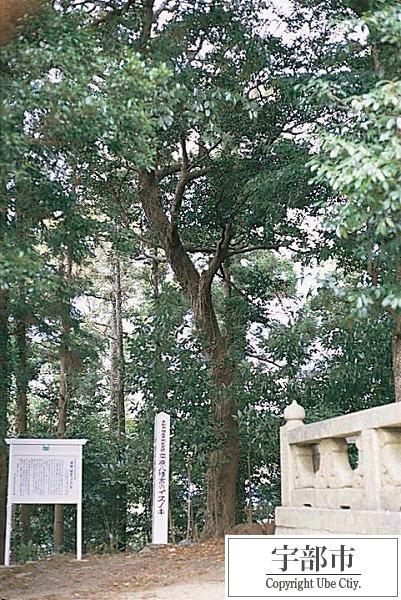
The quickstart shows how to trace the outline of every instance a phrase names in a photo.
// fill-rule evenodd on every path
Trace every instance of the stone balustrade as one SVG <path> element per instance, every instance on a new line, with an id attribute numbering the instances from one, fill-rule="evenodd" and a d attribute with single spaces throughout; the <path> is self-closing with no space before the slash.
<path id="1" fill-rule="evenodd" d="M 369 534 L 401 534 L 401 402 L 365 410 L 307 425 L 303 424 L 306 411 L 294 401 L 284 412 L 286 423 L 281 429 L 280 436 L 282 491 L 282 505 L 276 509 L 276 534 L 338 533 Z"/>

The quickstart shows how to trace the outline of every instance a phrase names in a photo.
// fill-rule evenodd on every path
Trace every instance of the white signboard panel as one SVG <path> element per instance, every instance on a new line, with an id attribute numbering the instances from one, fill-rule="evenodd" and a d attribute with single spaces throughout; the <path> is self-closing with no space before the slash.
<path id="1" fill-rule="evenodd" d="M 9 498 L 12 503 L 42 503 L 61 504 L 78 503 L 80 498 L 79 484 L 81 477 L 81 469 L 80 446 L 71 446 L 60 444 L 56 446 L 44 444 L 13 445 L 10 458 L 10 481 Z"/>
<path id="2" fill-rule="evenodd" d="M 153 491 L 152 530 L 152 544 L 168 544 L 168 538 L 169 495 L 169 462 L 170 440 L 170 416 L 164 412 L 156 414 L 155 420 L 154 441 Z"/>
<path id="3" fill-rule="evenodd" d="M 10 551 L 11 521 L 12 504 L 77 504 L 77 557 L 81 558 L 81 551 L 82 491 L 82 448 L 87 440 L 41 439 L 18 439 L 6 439 L 10 447 L 7 508 L 8 514 L 7 522 L 5 564 L 9 565 Z"/>

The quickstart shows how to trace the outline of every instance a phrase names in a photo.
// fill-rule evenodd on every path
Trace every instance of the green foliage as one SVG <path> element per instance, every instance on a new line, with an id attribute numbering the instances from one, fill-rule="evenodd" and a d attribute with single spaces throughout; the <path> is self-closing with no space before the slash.
<path id="1" fill-rule="evenodd" d="M 310 164 L 319 181 L 328 183 L 338 198 L 326 209 L 327 228 L 335 230 L 338 237 L 344 239 L 350 238 L 350 244 L 339 244 L 342 251 L 352 257 L 357 268 L 364 265 L 369 279 L 365 281 L 364 290 L 354 291 L 355 305 L 359 312 L 367 314 L 369 306 L 379 301 L 383 307 L 396 311 L 401 310 L 401 290 L 397 275 L 400 254 L 401 214 L 400 162 L 401 152 L 400 132 L 401 120 L 401 82 L 399 78 L 399 56 L 400 44 L 399 27 L 401 12 L 398 2 L 376 2 L 374 10 L 363 15 L 362 19 L 349 23 L 349 28 L 364 25 L 375 68 L 376 82 L 368 88 L 366 92 L 343 100 L 348 115 L 347 120 L 340 124 L 337 132 L 320 134 L 321 153 Z M 372 265 L 370 269 L 365 266 Z"/>
<path id="2" fill-rule="evenodd" d="M 144 2 L 94 2 L 91 12 L 63 1 L 24 22 L 15 41 L 1 49 L 2 91 L 2 168 L 0 287 L 7 290 L 10 377 L 9 435 L 16 433 L 21 381 L 26 384 L 29 424 L 25 436 L 53 437 L 56 429 L 60 380 L 60 350 L 69 351 L 67 436 L 87 438 L 84 479 L 84 542 L 87 550 L 113 552 L 121 545 L 126 516 L 129 548 L 137 549 L 149 540 L 154 413 L 166 409 L 172 416 L 171 493 L 172 525 L 177 541 L 200 532 L 204 521 L 207 457 L 218 445 L 211 407 L 215 395 L 211 363 L 196 332 L 191 310 L 176 283 L 139 204 L 139 172 L 154 170 L 160 181 L 160 201 L 169 219 L 174 218 L 180 240 L 201 274 L 213 258 L 227 223 L 233 230 L 228 256 L 215 276 L 210 297 L 223 337 L 231 349 L 226 366 L 234 371 L 230 390 L 238 404 L 240 448 L 238 519 L 271 517 L 280 497 L 278 432 L 284 406 L 296 398 L 305 407 L 310 421 L 393 401 L 389 312 L 401 309 L 398 271 L 401 224 L 400 160 L 401 84 L 399 80 L 400 8 L 397 2 L 294 1 L 295 14 L 280 17 L 287 35 L 276 36 L 264 25 L 265 3 L 248 0 L 199 0 L 189 3 L 166 2 L 149 38 Z M 118 439 L 111 424 L 110 361 L 112 342 L 110 308 L 115 299 L 110 257 L 121 259 L 124 333 L 126 433 Z M 293 262 L 301 258 L 336 258 L 337 271 L 306 304 L 300 296 Z M 35 510 L 31 518 L 32 542 L 13 541 L 16 559 L 25 560 L 51 552 L 52 511 L 47 507 Z M 184 158 L 192 178 L 174 216 L 172 200 L 180 184 Z M 75 547 L 74 511 L 66 510 L 65 550 Z M 26 327 L 26 359 L 23 367 L 17 331 L 21 321 Z M 119 499 L 127 493 L 127 515 L 121 513 Z M 72 262 L 71 274 L 66 273 L 66 259 Z M 149 283 L 150 265 L 157 282 Z M 315 174 L 310 182 L 309 161 Z"/>
<path id="3" fill-rule="evenodd" d="M 392 377 L 391 350 L 391 323 L 388 317 L 377 314 L 361 319 L 350 316 L 349 299 L 327 286 L 321 288 L 320 292 L 300 312 L 294 322 L 279 329 L 271 340 L 271 356 L 281 361 L 281 367 L 277 372 L 277 378 L 289 378 L 284 390 L 290 401 L 293 397 L 305 407 L 308 421 L 314 421 L 395 401 Z M 293 349 L 291 353 L 285 354 L 284 347 Z"/>

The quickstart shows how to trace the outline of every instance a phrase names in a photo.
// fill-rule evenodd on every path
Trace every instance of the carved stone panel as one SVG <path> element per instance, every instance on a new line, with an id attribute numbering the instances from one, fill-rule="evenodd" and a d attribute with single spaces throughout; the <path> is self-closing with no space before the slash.
<path id="1" fill-rule="evenodd" d="M 335 438 L 333 439 L 324 439 L 319 442 L 318 448 L 320 456 L 320 467 L 315 476 L 315 488 L 321 489 L 324 488 L 350 488 L 352 485 L 353 475 L 353 471 L 349 463 L 348 454 L 348 445 L 345 439 L 341 438 Z"/>
<path id="2" fill-rule="evenodd" d="M 314 484 L 314 459 L 313 455 L 314 453 L 313 446 L 293 445 L 292 449 L 295 467 L 294 470 L 294 486 L 296 489 L 301 488 L 313 488 Z"/>
<path id="3" fill-rule="evenodd" d="M 397 429 L 392 430 L 381 430 L 379 433 L 381 452 L 381 462 L 382 484 L 385 486 L 390 486 L 401 487 L 401 430 Z"/>

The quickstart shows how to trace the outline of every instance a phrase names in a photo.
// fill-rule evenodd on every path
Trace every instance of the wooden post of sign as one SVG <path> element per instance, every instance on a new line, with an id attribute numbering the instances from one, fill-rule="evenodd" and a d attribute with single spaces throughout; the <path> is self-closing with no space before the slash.
<path id="1" fill-rule="evenodd" d="M 5 549 L 4 566 L 10 566 L 11 541 L 12 519 L 12 505 L 7 502 L 6 515 L 6 521 L 5 544 Z"/>
<path id="2" fill-rule="evenodd" d="M 169 493 L 169 461 L 170 439 L 170 417 L 165 411 L 157 414 L 155 418 L 154 435 L 154 451 L 153 474 L 153 499 L 152 522 L 152 544 L 168 544 L 168 538 Z"/>
<path id="3" fill-rule="evenodd" d="M 82 477 L 80 477 L 78 482 L 79 490 L 78 494 L 77 511 L 77 533 L 76 537 L 77 549 L 77 560 L 82 560 Z M 79 461 L 82 466 L 82 444 L 79 448 Z"/>
<path id="4" fill-rule="evenodd" d="M 11 469 L 9 466 L 8 479 L 8 489 L 6 511 L 6 522 L 5 539 L 5 543 L 4 566 L 10 566 L 11 546 L 12 520 L 12 504 L 10 501 L 10 491 L 12 482 L 11 479 Z M 9 458 L 9 465 L 11 465 L 13 461 L 13 449 L 10 445 Z"/>

